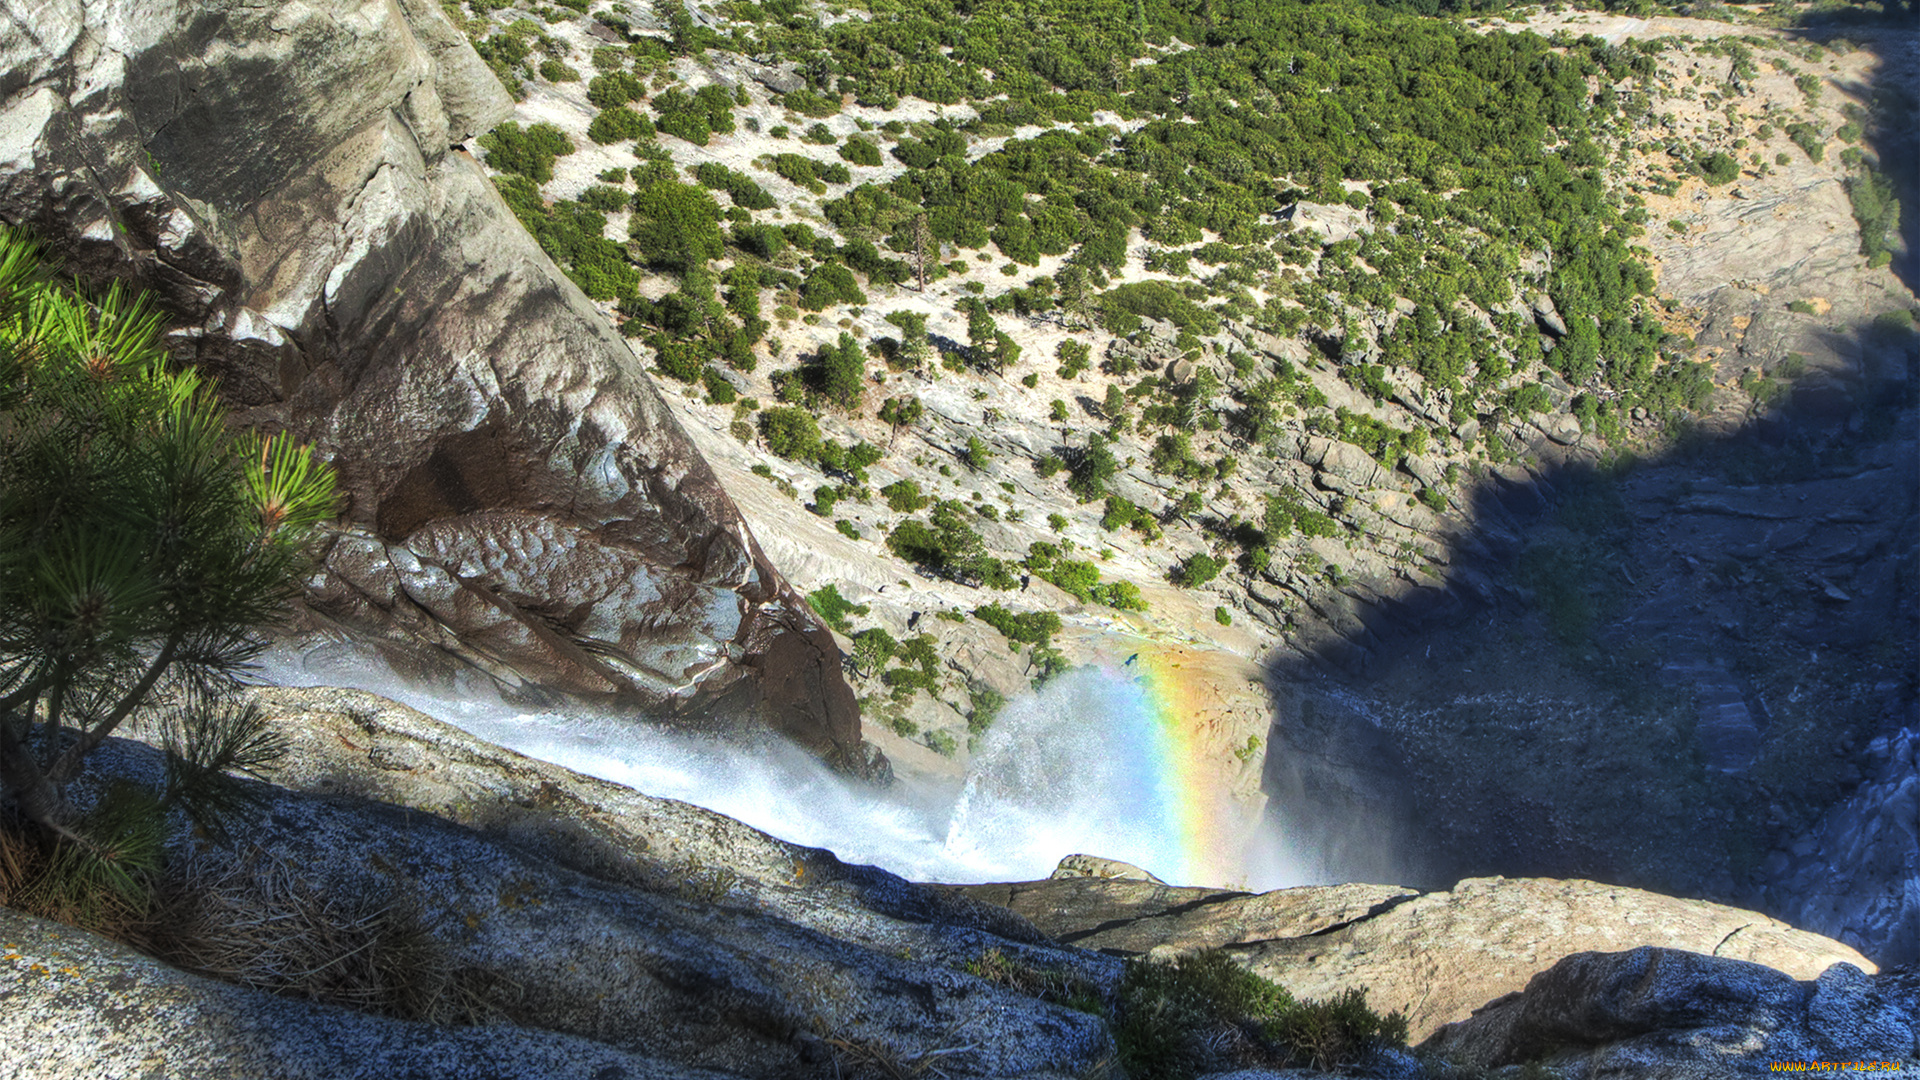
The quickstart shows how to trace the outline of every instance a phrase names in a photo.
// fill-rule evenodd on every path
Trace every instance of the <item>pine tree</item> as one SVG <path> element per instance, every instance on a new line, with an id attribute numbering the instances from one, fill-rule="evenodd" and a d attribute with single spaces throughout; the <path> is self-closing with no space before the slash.
<path id="1" fill-rule="evenodd" d="M 227 692 L 264 645 L 255 630 L 282 614 L 298 592 L 309 538 L 334 511 L 333 473 L 285 436 L 266 438 L 233 432 L 210 387 L 192 370 L 173 371 L 159 342 L 162 319 L 146 300 L 116 286 L 92 302 L 56 282 L 26 238 L 0 226 L 0 803 L 52 833 L 78 842 L 64 792 L 90 752 L 139 710 L 152 712 L 173 735 L 170 794 L 212 790 L 225 770 L 257 762 L 273 740 L 257 713 L 229 708 Z"/>

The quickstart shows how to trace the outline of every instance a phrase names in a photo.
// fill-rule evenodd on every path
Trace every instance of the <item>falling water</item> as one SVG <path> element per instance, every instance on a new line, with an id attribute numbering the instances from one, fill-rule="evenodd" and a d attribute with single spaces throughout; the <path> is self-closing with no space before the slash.
<path id="1" fill-rule="evenodd" d="M 1233 846 L 1228 858 L 1197 859 L 1177 817 L 1165 809 L 1184 796 L 1149 742 L 1139 737 L 1147 705 L 1126 673 L 1084 668 L 1009 702 L 975 754 L 965 779 L 942 787 L 900 784 L 882 791 L 840 778 L 797 749 L 774 741 L 745 752 L 737 745 L 585 712 L 527 711 L 485 696 L 454 697 L 409 684 L 364 657 L 323 653 L 277 657 L 265 674 L 276 684 L 350 686 L 395 699 L 494 744 L 653 795 L 681 800 L 722 813 L 790 842 L 827 848 L 846 861 L 879 865 L 910 879 L 949 882 L 1028 880 L 1047 876 L 1064 855 L 1086 852 L 1139 864 L 1173 883 L 1267 887 L 1294 883 L 1268 835 L 1200 837 L 1200 843 Z M 1195 880 L 1200 865 L 1238 867 L 1226 880 Z"/>

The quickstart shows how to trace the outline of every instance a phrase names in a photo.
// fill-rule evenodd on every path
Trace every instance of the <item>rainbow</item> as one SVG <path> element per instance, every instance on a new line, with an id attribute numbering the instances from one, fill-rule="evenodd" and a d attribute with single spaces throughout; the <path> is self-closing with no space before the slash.
<path id="1" fill-rule="evenodd" d="M 1171 883 L 1218 886 L 1233 883 L 1243 876 L 1248 823 L 1246 809 L 1235 805 L 1227 790 L 1230 750 L 1209 744 L 1205 713 L 1212 688 L 1194 674 L 1193 655 L 1179 650 L 1149 649 L 1133 654 L 1125 664 L 1108 669 L 1114 679 L 1116 706 L 1110 729 L 1122 758 L 1134 763 L 1144 832 L 1156 838 L 1150 870 Z"/>

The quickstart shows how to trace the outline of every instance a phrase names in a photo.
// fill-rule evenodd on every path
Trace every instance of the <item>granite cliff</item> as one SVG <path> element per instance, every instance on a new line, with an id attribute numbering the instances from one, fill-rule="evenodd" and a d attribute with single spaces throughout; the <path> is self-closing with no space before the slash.
<path id="1" fill-rule="evenodd" d="M 124 280 L 154 292 L 177 324 L 169 338 L 179 358 L 214 373 L 245 422 L 309 439 L 337 467 L 348 507 L 311 589 L 302 631 L 308 641 L 346 634 L 378 645 L 391 665 L 424 679 L 536 698 L 556 693 L 713 727 L 770 728 L 855 770 L 869 767 L 835 643 L 771 563 L 624 343 L 514 221 L 463 144 L 508 115 L 507 95 L 435 3 L 375 1 L 340 6 L 142 5 L 79 2 L 6 6 L 0 56 L 0 217 L 35 231 L 67 270 L 91 281 Z"/>

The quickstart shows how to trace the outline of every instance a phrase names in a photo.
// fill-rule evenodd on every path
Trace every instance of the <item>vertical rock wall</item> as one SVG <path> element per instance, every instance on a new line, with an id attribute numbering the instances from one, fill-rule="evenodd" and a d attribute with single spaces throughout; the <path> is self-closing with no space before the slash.
<path id="1" fill-rule="evenodd" d="M 506 94 L 432 0 L 346 0 L 328 5 L 8 0 L 0 4 L 0 220 L 29 227 L 83 279 L 122 278 L 155 292 L 177 322 L 176 354 L 216 374 L 244 420 L 311 439 L 337 466 L 348 506 L 312 587 L 302 629 L 365 637 L 414 675 L 479 674 L 529 698 L 555 692 L 727 728 L 764 724 L 833 759 L 861 763 L 857 710 L 831 637 L 761 552 L 724 489 L 662 403 L 632 351 L 521 229 L 462 144 L 508 115 Z"/>

